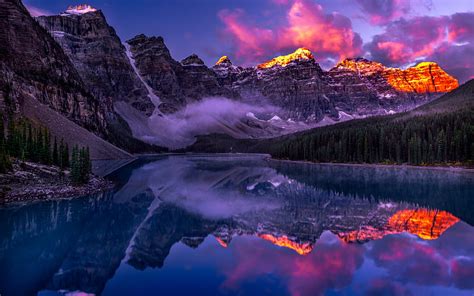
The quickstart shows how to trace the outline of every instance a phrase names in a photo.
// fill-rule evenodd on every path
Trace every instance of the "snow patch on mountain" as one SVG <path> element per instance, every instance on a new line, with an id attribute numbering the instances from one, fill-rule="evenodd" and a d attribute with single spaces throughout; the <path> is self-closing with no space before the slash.
<path id="1" fill-rule="evenodd" d="M 148 96 L 152 102 L 155 106 L 155 110 L 154 112 L 161 115 L 161 111 L 159 110 L 159 106 L 161 102 L 160 98 L 156 95 L 155 95 L 153 90 L 152 88 L 145 80 L 139 72 L 136 66 L 134 57 L 130 49 L 130 45 L 127 43 L 123 43 L 124 46 L 126 50 L 126 55 L 133 69 L 133 70 L 145 87 L 148 93 Z"/>
<path id="2" fill-rule="evenodd" d="M 282 119 L 277 115 L 274 116 L 270 119 L 269 120 L 270 122 L 277 121 L 282 121 Z"/>

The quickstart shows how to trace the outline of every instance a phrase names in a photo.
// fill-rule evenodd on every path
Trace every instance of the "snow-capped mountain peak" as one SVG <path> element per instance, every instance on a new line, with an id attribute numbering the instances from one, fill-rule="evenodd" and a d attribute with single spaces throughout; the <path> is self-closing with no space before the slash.
<path id="1" fill-rule="evenodd" d="M 98 10 L 96 9 L 91 6 L 87 4 L 81 4 L 83 5 L 69 6 L 65 12 L 67 14 L 72 14 L 79 15 L 91 12 L 94 12 Z"/>

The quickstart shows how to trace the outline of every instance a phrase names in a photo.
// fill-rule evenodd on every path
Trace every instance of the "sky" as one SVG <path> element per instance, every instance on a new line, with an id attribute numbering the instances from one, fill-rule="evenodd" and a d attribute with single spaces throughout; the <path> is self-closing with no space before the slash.
<path id="1" fill-rule="evenodd" d="M 114 27 L 123 41 L 142 33 L 149 36 L 162 36 L 175 59 L 180 60 L 194 53 L 200 56 L 207 65 L 213 65 L 220 56 L 227 55 L 235 65 L 252 66 L 282 54 L 288 54 L 300 47 L 306 47 L 312 51 L 318 63 L 325 69 L 329 69 L 342 59 L 359 56 L 382 63 L 387 66 L 405 68 L 421 61 L 434 61 L 461 82 L 474 78 L 474 0 L 263 0 L 95 0 L 91 0 L 87 3 L 103 11 L 110 25 Z M 23 0 L 32 15 L 57 14 L 63 11 L 70 5 L 84 4 L 68 0 Z"/>

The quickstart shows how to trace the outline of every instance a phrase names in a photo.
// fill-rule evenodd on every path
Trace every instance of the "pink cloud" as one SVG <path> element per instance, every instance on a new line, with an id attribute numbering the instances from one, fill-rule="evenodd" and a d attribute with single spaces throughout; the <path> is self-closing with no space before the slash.
<path id="1" fill-rule="evenodd" d="M 464 289 L 474 289 L 474 281 L 471 279 L 474 279 L 474 259 L 465 257 L 461 258 L 456 258 L 451 264 L 451 268 L 453 276 L 454 282 L 456 285 Z"/>
<path id="2" fill-rule="evenodd" d="M 39 16 L 48 15 L 52 15 L 53 13 L 49 11 L 30 5 L 25 5 L 25 6 L 29 12 L 31 16 L 35 17 Z"/>
<path id="3" fill-rule="evenodd" d="M 264 55 L 268 46 L 270 46 L 274 38 L 272 30 L 259 28 L 251 25 L 246 24 L 241 20 L 245 15 L 244 11 L 239 9 L 234 11 L 224 10 L 220 11 L 218 15 L 221 20 L 226 26 L 226 31 L 236 44 L 236 50 L 235 54 L 238 59 L 251 59 L 258 58 Z"/>
<path id="4" fill-rule="evenodd" d="M 474 276 L 474 261 L 471 257 L 474 249 L 473 227 L 463 222 L 459 222 L 450 228 L 437 240 L 426 241 L 411 235 L 399 235 L 387 236 L 380 240 L 371 242 L 371 247 L 367 249 L 368 255 L 378 267 L 385 269 L 388 276 L 373 281 L 369 290 L 376 294 L 390 294 L 381 292 L 389 290 L 395 291 L 401 288 L 396 286 L 387 286 L 387 281 L 403 283 L 414 283 L 422 285 L 432 285 L 450 287 L 458 289 L 474 289 L 474 284 L 471 280 Z"/>
<path id="5" fill-rule="evenodd" d="M 474 71 L 474 63 L 472 56 L 474 49 L 474 13 L 458 13 L 450 16 L 428 17 L 416 17 L 409 19 L 402 19 L 387 24 L 384 32 L 374 37 L 365 47 L 373 60 L 384 63 L 389 66 L 403 66 L 421 60 L 437 62 L 448 72 L 463 82 L 473 75 Z"/>
<path id="6" fill-rule="evenodd" d="M 270 274 L 286 279 L 288 283 L 287 288 L 290 295 L 319 295 L 330 289 L 340 289 L 350 284 L 356 271 L 363 264 L 363 248 L 357 245 L 346 244 L 330 234 L 317 242 L 312 252 L 304 257 L 292 251 L 279 247 L 269 248 L 270 243 L 263 240 L 259 241 L 243 241 L 234 246 L 233 255 L 236 259 L 231 262 L 223 262 L 222 271 L 226 278 L 221 288 L 236 290 L 245 282 L 253 278 Z"/>
<path id="7" fill-rule="evenodd" d="M 352 24 L 349 18 L 337 13 L 326 14 L 321 6 L 309 0 L 292 0 L 285 13 L 286 19 L 272 28 L 262 28 L 249 20 L 244 11 L 240 10 L 229 11 L 225 10 L 219 12 L 219 17 L 225 26 L 226 37 L 234 44 L 235 55 L 238 60 L 248 63 L 259 63 L 279 53 L 288 53 L 300 47 L 306 47 L 313 51 L 318 60 L 330 59 L 340 59 L 346 57 L 352 57 L 361 53 L 362 40 L 359 35 L 353 31 Z"/>

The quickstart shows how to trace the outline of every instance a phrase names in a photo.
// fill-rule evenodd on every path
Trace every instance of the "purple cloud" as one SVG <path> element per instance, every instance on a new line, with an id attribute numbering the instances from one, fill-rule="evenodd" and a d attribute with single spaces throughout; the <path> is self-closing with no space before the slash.
<path id="1" fill-rule="evenodd" d="M 328 59 L 337 60 L 347 57 L 351 57 L 361 54 L 362 40 L 359 34 L 354 32 L 351 20 L 342 14 L 325 12 L 322 6 L 312 1 L 306 0 L 289 0 L 283 2 L 291 4 L 283 8 L 285 12 L 285 19 L 270 26 L 262 26 L 255 20 L 249 18 L 245 11 L 241 9 L 231 10 L 224 9 L 217 14 L 224 26 L 222 36 L 233 45 L 234 55 L 238 62 L 249 64 L 260 63 L 272 57 L 277 53 L 289 53 L 300 47 L 306 47 L 314 52 L 319 63 Z M 273 16 L 261 16 L 266 20 Z"/>
<path id="2" fill-rule="evenodd" d="M 474 70 L 474 59 L 472 59 L 474 52 L 474 12 L 469 12 L 465 13 L 458 13 L 448 16 L 431 17 L 427 16 L 408 19 L 402 18 L 386 25 L 383 33 L 373 37 L 372 41 L 364 46 L 372 60 L 380 62 L 389 66 L 395 66 L 399 67 L 419 61 L 435 61 L 449 73 L 457 78 L 462 83 L 469 79 L 473 78 Z"/>
<path id="3" fill-rule="evenodd" d="M 404 0 L 357 0 L 363 12 L 369 15 L 369 21 L 373 24 L 385 24 L 404 15 L 408 13 L 410 9 L 410 1 Z"/>

